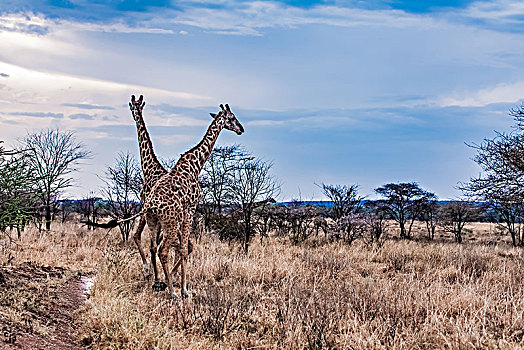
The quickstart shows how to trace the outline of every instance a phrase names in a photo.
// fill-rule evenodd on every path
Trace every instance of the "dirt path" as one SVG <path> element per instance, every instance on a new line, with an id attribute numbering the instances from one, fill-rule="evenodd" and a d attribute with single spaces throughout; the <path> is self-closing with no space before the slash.
<path id="1" fill-rule="evenodd" d="M 0 267 L 0 348 L 5 349 L 82 349 L 78 336 L 75 331 L 75 324 L 74 313 L 85 301 L 81 277 L 72 272 L 59 267 L 39 266 L 29 263 L 24 263 L 19 265 Z"/>

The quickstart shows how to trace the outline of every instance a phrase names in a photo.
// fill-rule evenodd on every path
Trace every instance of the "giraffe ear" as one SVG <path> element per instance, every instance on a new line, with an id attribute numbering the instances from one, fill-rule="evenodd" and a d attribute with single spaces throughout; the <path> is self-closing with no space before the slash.
<path id="1" fill-rule="evenodd" d="M 217 116 L 218 115 L 214 113 L 210 113 L 210 114 L 212 118 L 216 118 Z"/>

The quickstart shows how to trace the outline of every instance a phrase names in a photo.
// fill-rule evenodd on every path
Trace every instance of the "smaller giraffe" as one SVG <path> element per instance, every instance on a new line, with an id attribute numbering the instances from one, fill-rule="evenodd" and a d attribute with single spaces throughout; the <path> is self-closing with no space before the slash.
<path id="1" fill-rule="evenodd" d="M 200 143 L 182 155 L 172 170 L 167 174 L 161 177 L 154 186 L 144 206 L 143 210 L 146 214 L 147 223 L 154 233 L 161 228 L 163 232 L 163 239 L 158 248 L 158 254 L 164 273 L 170 295 L 176 296 L 173 287 L 173 277 L 169 270 L 168 258 L 170 250 L 173 246 L 180 260 L 181 296 L 186 298 L 187 294 L 186 268 L 187 264 L 189 235 L 196 207 L 201 198 L 201 190 L 199 180 L 199 175 L 216 142 L 221 130 L 227 129 L 240 135 L 245 131 L 226 103 L 225 107 L 220 104 L 221 110 L 218 114 L 211 113 L 213 120 L 206 133 Z"/>

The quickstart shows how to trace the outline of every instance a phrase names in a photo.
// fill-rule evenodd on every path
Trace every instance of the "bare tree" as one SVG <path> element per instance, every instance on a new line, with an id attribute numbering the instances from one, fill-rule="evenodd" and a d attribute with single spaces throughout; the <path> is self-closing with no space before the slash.
<path id="1" fill-rule="evenodd" d="M 63 223 L 67 221 L 73 213 L 75 208 L 75 204 L 73 200 L 67 199 L 65 200 L 60 200 L 59 202 L 60 216 L 61 223 Z"/>
<path id="2" fill-rule="evenodd" d="M 318 237 L 320 230 L 322 230 L 324 234 L 325 237 L 327 237 L 327 233 L 329 232 L 329 226 L 328 219 L 325 217 L 321 215 L 316 215 L 313 221 L 313 225 L 315 230 L 315 236 Z"/>
<path id="3" fill-rule="evenodd" d="M 255 232 L 253 227 L 254 221 L 253 213 L 256 207 L 260 210 L 268 210 L 270 202 L 280 193 L 280 185 L 270 173 L 272 164 L 256 158 L 248 157 L 243 157 L 238 162 L 232 174 L 231 180 L 228 183 L 228 189 L 231 195 L 232 204 L 236 205 L 241 209 L 243 230 L 244 235 L 243 240 L 245 254 L 247 255 L 250 241 Z"/>
<path id="4" fill-rule="evenodd" d="M 272 214 L 270 209 L 265 206 L 260 207 L 255 209 L 253 214 L 255 218 L 255 230 L 259 235 L 260 239 L 260 243 L 263 244 L 263 239 L 268 237 L 270 232 L 274 225 Z"/>
<path id="5" fill-rule="evenodd" d="M 76 209 L 82 216 L 86 220 L 83 222 L 87 224 L 88 229 L 95 230 L 97 226 L 96 227 L 97 220 L 99 216 L 99 212 L 102 205 L 102 198 L 96 196 L 94 192 L 90 192 L 81 200 L 77 202 Z"/>
<path id="6" fill-rule="evenodd" d="M 269 208 L 268 213 L 271 217 L 271 222 L 272 220 L 273 227 L 280 236 L 287 236 L 290 231 L 290 224 L 288 220 L 289 213 L 289 209 L 286 205 L 279 204 Z"/>
<path id="7" fill-rule="evenodd" d="M 364 197 L 358 195 L 358 185 L 329 185 L 322 183 L 319 187 L 321 188 L 324 194 L 333 204 L 333 205 L 330 211 L 332 217 L 336 221 L 345 216 L 348 216 L 359 211 L 362 207 Z"/>
<path id="8" fill-rule="evenodd" d="M 435 196 L 435 198 L 428 198 L 428 200 L 421 203 L 422 207 L 419 216 L 421 220 L 425 222 L 426 227 L 428 235 L 428 239 L 433 240 L 434 238 L 436 229 L 439 223 L 439 206 L 437 201 Z"/>
<path id="9" fill-rule="evenodd" d="M 379 202 L 369 201 L 365 203 L 365 209 L 363 217 L 365 224 L 370 235 L 371 242 L 380 242 L 385 235 L 389 226 L 387 220 L 387 208 Z"/>
<path id="10" fill-rule="evenodd" d="M 301 243 L 310 237 L 315 231 L 314 221 L 318 214 L 317 210 L 312 205 L 303 205 L 301 201 L 293 200 L 287 207 L 287 216 L 286 220 L 289 226 L 289 236 L 292 242 L 295 244 Z"/>
<path id="11" fill-rule="evenodd" d="M 462 200 L 458 200 L 447 203 L 441 208 L 441 219 L 440 224 L 444 230 L 454 234 L 456 243 L 461 243 L 465 225 L 469 222 L 476 220 L 479 217 L 480 207 L 470 202 Z"/>
<path id="12" fill-rule="evenodd" d="M 107 167 L 105 180 L 106 186 L 104 190 L 108 200 L 108 204 L 111 214 L 114 218 L 126 219 L 139 212 L 140 208 L 140 193 L 142 186 L 142 174 L 141 169 L 135 157 L 127 153 L 119 153 L 116 159 L 114 166 Z M 134 224 L 133 220 L 119 224 L 119 227 L 123 241 L 127 241 Z"/>
<path id="13" fill-rule="evenodd" d="M 421 213 L 424 204 L 436 197 L 433 193 L 423 190 L 416 182 L 410 183 L 390 183 L 375 189 L 375 192 L 385 198 L 381 202 L 387 210 L 391 218 L 399 224 L 400 230 L 400 237 L 410 239 L 412 236 L 412 229 L 414 222 Z"/>
<path id="14" fill-rule="evenodd" d="M 200 181 L 202 185 L 204 202 L 209 203 L 214 213 L 221 214 L 224 204 L 231 201 L 230 182 L 240 163 L 244 163 L 248 160 L 252 160 L 255 158 L 239 145 L 223 146 L 214 148 L 206 162 L 202 170 L 200 177 Z"/>
<path id="15" fill-rule="evenodd" d="M 509 114 L 515 121 L 514 131 L 507 133 L 497 133 L 493 139 L 485 139 L 482 143 L 469 145 L 477 151 L 473 160 L 482 168 L 482 173 L 477 177 L 471 178 L 469 182 L 459 186 L 467 196 L 483 202 L 489 203 L 490 207 L 494 210 L 511 235 L 514 246 L 521 244 L 521 227 L 524 198 L 524 104 L 511 110 Z"/>
<path id="16" fill-rule="evenodd" d="M 356 239 L 360 237 L 364 234 L 366 222 L 364 216 L 366 215 L 362 212 L 354 212 L 350 214 L 342 217 L 337 220 L 336 223 L 337 232 L 338 236 L 342 238 L 346 243 L 350 244 Z"/>
<path id="17" fill-rule="evenodd" d="M 73 180 L 70 175 L 76 168 L 80 160 L 85 159 L 90 157 L 90 152 L 85 149 L 84 145 L 77 141 L 72 131 L 66 131 L 62 132 L 57 129 L 47 129 L 35 133 L 29 134 L 20 141 L 20 150 L 26 150 L 30 154 L 29 161 L 37 179 L 37 187 L 44 210 L 46 230 L 50 230 L 53 211 L 57 205 L 57 201 L 62 191 L 73 185 Z"/>
<path id="18" fill-rule="evenodd" d="M 521 191 L 512 191 L 505 189 L 501 189 L 492 192 L 488 198 L 487 204 L 496 214 L 498 222 L 501 223 L 500 228 L 505 229 L 511 235 L 513 246 L 520 246 L 524 245 L 523 235 L 524 211 L 524 193 Z"/>

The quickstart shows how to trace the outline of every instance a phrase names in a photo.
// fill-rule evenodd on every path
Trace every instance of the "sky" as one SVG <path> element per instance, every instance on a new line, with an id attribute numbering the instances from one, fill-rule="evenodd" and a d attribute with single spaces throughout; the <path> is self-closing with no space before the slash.
<path id="1" fill-rule="evenodd" d="M 494 137 L 494 131 L 511 131 L 512 120 L 507 113 L 524 99 L 524 2 L 511 0 L 475 1 L 462 0 L 422 1 L 394 0 L 347 1 L 113 0 L 0 0 L 0 139 L 13 146 L 23 136 L 47 127 L 75 131 L 77 137 L 93 154 L 75 173 L 76 185 L 63 195 L 80 198 L 100 189 L 105 168 L 113 164 L 118 153 L 129 151 L 138 156 L 136 129 L 128 105 L 131 94 L 143 94 L 147 104 L 143 113 L 159 158 L 174 159 L 200 141 L 211 121 L 209 112 L 218 112 L 220 103 L 228 103 L 246 131 L 240 136 L 226 130 L 219 136 L 218 145 L 240 144 L 260 158 L 273 163 L 273 174 L 283 186 L 279 199 L 324 199 L 318 184 L 360 184 L 360 193 L 374 199 L 374 189 L 388 182 L 416 182 L 442 199 L 458 198 L 457 184 L 479 175 L 480 169 L 472 160 L 475 151 L 466 145 Z"/>

